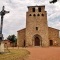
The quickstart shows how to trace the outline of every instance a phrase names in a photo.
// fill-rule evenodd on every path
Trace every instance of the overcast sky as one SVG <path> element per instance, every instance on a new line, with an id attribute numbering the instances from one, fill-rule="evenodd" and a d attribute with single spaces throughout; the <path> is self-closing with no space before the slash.
<path id="1" fill-rule="evenodd" d="M 15 34 L 17 37 L 17 31 L 26 27 L 26 16 L 27 6 L 31 6 L 40 5 L 45 5 L 45 10 L 47 11 L 48 25 L 48 26 L 58 29 L 60 29 L 60 0 L 58 0 L 58 2 L 54 4 L 51 4 L 48 2 L 52 0 L 0 0 L 0 12 L 2 9 L 3 4 L 5 6 L 5 10 L 10 11 L 10 13 L 5 15 L 4 17 L 3 26 L 3 31 L 4 37 L 5 39 L 8 35 Z M 0 20 L 1 20 L 1 19 L 0 18 Z"/>

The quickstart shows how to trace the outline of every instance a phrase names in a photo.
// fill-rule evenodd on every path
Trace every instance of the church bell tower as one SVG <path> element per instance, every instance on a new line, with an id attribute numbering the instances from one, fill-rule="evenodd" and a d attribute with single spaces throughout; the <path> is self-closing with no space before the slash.
<path id="1" fill-rule="evenodd" d="M 26 46 L 48 46 L 49 45 L 48 41 L 49 43 L 48 38 L 48 31 L 47 18 L 47 12 L 45 10 L 45 6 L 44 5 L 42 6 L 28 6 L 28 11 L 26 13 Z"/>

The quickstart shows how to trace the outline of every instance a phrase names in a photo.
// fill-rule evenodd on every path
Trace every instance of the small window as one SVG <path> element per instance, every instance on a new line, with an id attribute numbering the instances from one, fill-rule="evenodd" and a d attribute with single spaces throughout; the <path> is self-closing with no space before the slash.
<path id="1" fill-rule="evenodd" d="M 7 44 L 6 42 L 5 44 Z"/>
<path id="2" fill-rule="evenodd" d="M 37 16 L 40 16 L 40 14 L 37 14 Z"/>
<path id="3" fill-rule="evenodd" d="M 35 8 L 32 8 L 32 11 L 35 12 Z"/>
<path id="4" fill-rule="evenodd" d="M 44 14 L 41 15 L 44 16 Z"/>
<path id="5" fill-rule="evenodd" d="M 33 16 L 31 14 L 28 16 Z"/>
<path id="6" fill-rule="evenodd" d="M 36 30 L 38 30 L 38 27 L 36 27 Z"/>
<path id="7" fill-rule="evenodd" d="M 34 13 L 33 16 L 36 16 Z"/>
<path id="8" fill-rule="evenodd" d="M 38 12 L 41 12 L 41 8 L 38 8 Z"/>
<path id="9" fill-rule="evenodd" d="M 2 37 L 0 37 L 0 40 L 2 40 Z"/>

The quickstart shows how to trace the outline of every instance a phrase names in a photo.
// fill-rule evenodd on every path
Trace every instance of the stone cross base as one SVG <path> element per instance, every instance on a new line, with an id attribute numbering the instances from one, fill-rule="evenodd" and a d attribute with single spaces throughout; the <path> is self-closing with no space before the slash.
<path id="1" fill-rule="evenodd" d="M 0 53 L 4 52 L 4 42 L 1 41 L 0 44 Z"/>

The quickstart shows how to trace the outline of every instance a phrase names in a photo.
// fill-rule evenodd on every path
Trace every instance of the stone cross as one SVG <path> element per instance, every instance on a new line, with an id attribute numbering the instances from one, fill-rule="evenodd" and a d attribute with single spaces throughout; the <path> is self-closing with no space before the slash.
<path id="1" fill-rule="evenodd" d="M 0 40 L 4 39 L 3 38 L 2 30 L 3 26 L 3 18 L 6 13 L 9 13 L 9 11 L 4 10 L 5 7 L 3 5 L 2 10 L 0 13 L 1 17 L 1 21 L 0 30 Z"/>
<path id="2" fill-rule="evenodd" d="M 0 53 L 4 52 L 4 44 L 2 40 L 3 40 L 2 27 L 3 29 L 3 19 L 5 14 L 10 12 L 3 9 L 5 8 L 3 5 L 2 10 L 0 13 L 1 18 L 0 29 Z"/>

